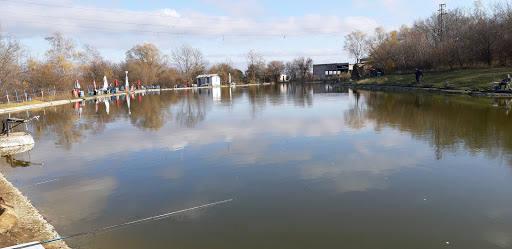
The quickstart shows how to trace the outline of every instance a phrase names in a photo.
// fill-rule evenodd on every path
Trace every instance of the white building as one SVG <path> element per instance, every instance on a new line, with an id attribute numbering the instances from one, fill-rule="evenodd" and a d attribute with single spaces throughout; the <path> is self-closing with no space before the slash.
<path id="1" fill-rule="evenodd" d="M 220 76 L 217 74 L 209 74 L 205 75 L 200 75 L 196 77 L 197 79 L 197 85 L 200 86 L 220 86 L 221 82 Z"/>
<path id="2" fill-rule="evenodd" d="M 280 74 L 280 76 L 279 81 L 282 82 L 289 82 L 290 78 L 291 77 L 285 74 Z"/>

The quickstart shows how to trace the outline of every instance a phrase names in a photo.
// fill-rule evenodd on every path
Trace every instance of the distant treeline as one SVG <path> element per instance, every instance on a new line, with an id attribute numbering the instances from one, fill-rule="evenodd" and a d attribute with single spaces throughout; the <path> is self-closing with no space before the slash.
<path id="1" fill-rule="evenodd" d="M 458 69 L 482 66 L 507 66 L 512 64 L 512 2 L 506 1 L 495 3 L 491 6 L 485 8 L 481 1 L 475 1 L 473 8 L 438 11 L 427 18 L 418 20 L 410 27 L 404 25 L 398 30 L 387 32 L 381 27 L 377 28 L 371 36 L 362 31 L 355 31 L 345 37 L 345 47 L 358 62 L 364 62 L 376 68 L 380 68 L 385 72 L 402 71 L 416 68 L 431 69 Z"/>
<path id="2" fill-rule="evenodd" d="M 201 51 L 188 45 L 184 45 L 176 49 L 171 54 L 166 55 L 152 43 L 139 44 L 126 51 L 126 60 L 118 63 L 104 59 L 96 48 L 86 44 L 77 44 L 73 39 L 64 37 L 61 33 L 57 32 L 46 38 L 51 48 L 46 51 L 43 58 L 33 58 L 25 52 L 23 45 L 15 38 L 2 32 L 0 26 L 0 89 L 2 95 L 6 90 L 19 89 L 31 89 L 48 88 L 60 90 L 70 90 L 73 86 L 76 79 L 83 85 L 91 86 L 95 80 L 98 85 L 103 83 L 103 77 L 106 76 L 110 84 L 116 79 L 124 86 L 125 71 L 129 71 L 129 82 L 133 85 L 140 81 L 142 86 L 157 85 L 169 87 L 177 85 L 194 84 L 197 75 L 204 74 L 219 74 L 223 83 L 228 83 L 229 73 L 233 82 L 240 83 L 275 82 L 280 81 L 280 74 L 287 72 L 290 80 L 299 80 L 311 76 L 312 60 L 308 58 L 297 58 L 291 62 L 273 61 L 266 63 L 262 56 L 252 49 L 247 56 L 248 71 L 244 72 L 233 67 L 230 61 L 215 64 L 211 66 Z"/>

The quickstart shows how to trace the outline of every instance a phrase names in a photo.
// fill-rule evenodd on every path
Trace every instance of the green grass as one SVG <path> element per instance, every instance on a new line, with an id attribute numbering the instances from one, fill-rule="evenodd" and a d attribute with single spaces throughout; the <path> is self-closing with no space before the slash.
<path id="1" fill-rule="evenodd" d="M 469 90 L 488 91 L 492 91 L 494 88 L 492 82 L 500 82 L 508 74 L 512 74 L 512 68 L 499 67 L 501 68 L 469 69 L 453 71 L 433 72 L 425 72 L 420 87 L 433 87 L 443 89 Z M 413 82 L 416 87 L 415 81 L 416 82 L 414 73 L 412 70 L 410 74 L 394 75 L 389 75 L 360 80 L 357 84 L 383 85 L 398 86 L 408 86 L 409 82 Z M 449 82 L 448 85 L 445 83 Z"/>

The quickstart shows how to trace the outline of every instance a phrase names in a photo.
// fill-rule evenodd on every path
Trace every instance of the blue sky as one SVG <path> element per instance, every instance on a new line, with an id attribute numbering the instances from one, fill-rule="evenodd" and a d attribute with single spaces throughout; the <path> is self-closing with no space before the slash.
<path id="1" fill-rule="evenodd" d="M 303 56 L 312 57 L 315 63 L 341 62 L 353 62 L 352 58 L 342 49 L 344 36 L 353 30 L 360 29 L 371 34 L 376 26 L 382 26 L 387 30 L 397 29 L 402 24 L 410 25 L 415 19 L 428 17 L 437 11 L 439 3 L 446 3 L 449 10 L 458 7 L 473 7 L 473 1 L 452 0 L 440 1 L 374 0 L 342 1 L 285 1 L 255 0 L 238 1 L 230 0 L 146 1 L 96 0 L 0 0 L 0 20 L 3 30 L 20 39 L 32 56 L 41 58 L 48 46 L 44 38 L 57 31 L 62 32 L 65 36 L 74 38 L 79 44 L 89 44 L 98 48 L 105 58 L 116 62 L 124 59 L 125 51 L 137 44 L 149 42 L 154 43 L 166 54 L 183 44 L 189 44 L 203 52 L 211 64 L 219 62 L 229 61 L 235 66 L 245 70 L 245 56 L 251 49 L 259 51 L 267 61 L 276 60 L 289 61 L 296 57 Z M 484 0 L 483 4 L 488 4 L 492 1 Z"/>

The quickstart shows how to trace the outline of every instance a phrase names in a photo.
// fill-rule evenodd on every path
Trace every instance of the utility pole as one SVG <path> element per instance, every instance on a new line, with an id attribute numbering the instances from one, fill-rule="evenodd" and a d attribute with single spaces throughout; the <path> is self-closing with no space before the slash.
<path id="1" fill-rule="evenodd" d="M 439 4 L 439 11 L 438 9 L 439 15 L 438 15 L 440 27 L 439 30 L 440 41 L 442 44 L 443 40 L 443 34 L 444 36 L 443 30 L 444 24 L 444 20 L 443 16 L 446 15 L 445 10 L 446 4 Z"/>

